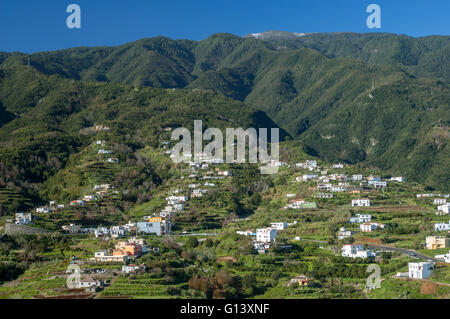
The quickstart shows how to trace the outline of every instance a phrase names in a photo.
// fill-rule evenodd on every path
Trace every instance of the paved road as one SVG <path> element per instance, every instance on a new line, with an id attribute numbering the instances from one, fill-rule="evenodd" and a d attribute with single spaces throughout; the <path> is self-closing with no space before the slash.
<path id="1" fill-rule="evenodd" d="M 437 259 L 423 254 L 421 254 L 413 250 L 409 250 L 401 248 L 387 246 L 373 245 L 369 244 L 368 246 L 372 248 L 378 249 L 380 250 L 398 252 L 404 254 L 413 258 L 420 259 L 431 260 L 435 262 L 439 262 L 441 261 Z"/>

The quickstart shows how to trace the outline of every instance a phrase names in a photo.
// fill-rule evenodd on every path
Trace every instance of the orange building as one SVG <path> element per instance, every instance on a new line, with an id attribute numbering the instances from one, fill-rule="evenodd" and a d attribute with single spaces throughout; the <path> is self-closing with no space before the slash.
<path id="1" fill-rule="evenodd" d="M 117 243 L 114 250 L 113 251 L 113 256 L 140 256 L 142 253 L 142 247 L 140 244 L 136 243 L 132 243 L 125 241 L 124 241 Z"/>

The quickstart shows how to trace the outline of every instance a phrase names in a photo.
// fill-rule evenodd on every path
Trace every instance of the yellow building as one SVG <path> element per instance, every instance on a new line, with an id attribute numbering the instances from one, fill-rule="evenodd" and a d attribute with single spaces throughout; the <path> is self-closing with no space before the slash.
<path id="1" fill-rule="evenodd" d="M 450 238 L 446 238 L 438 236 L 428 236 L 426 239 L 426 248 L 429 249 L 433 250 L 434 249 L 446 248 L 450 247 Z"/>

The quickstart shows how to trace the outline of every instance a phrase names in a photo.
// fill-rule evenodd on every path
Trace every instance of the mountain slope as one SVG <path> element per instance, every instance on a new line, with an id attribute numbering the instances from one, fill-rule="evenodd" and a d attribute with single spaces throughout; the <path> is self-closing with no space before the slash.
<path id="1" fill-rule="evenodd" d="M 450 36 L 413 38 L 401 35 L 340 33 L 326 34 L 299 34 L 272 31 L 244 38 L 228 34 L 216 34 L 202 41 L 174 40 L 161 37 L 141 40 L 113 48 L 79 48 L 31 55 L 31 65 L 47 75 L 56 74 L 73 79 L 126 83 L 137 87 L 144 86 L 208 90 L 245 103 L 263 111 L 292 136 L 304 142 L 312 154 L 319 154 L 322 158 L 354 163 L 361 161 L 369 165 L 376 165 L 397 174 L 404 174 L 415 180 L 425 182 L 430 186 L 448 189 L 449 170 L 439 171 L 448 166 L 445 154 L 447 153 L 449 117 L 448 111 Z M 24 89 L 20 94 L 28 94 L 17 103 L 5 94 L 0 112 L 7 112 L 0 125 L 13 119 L 17 112 L 32 105 L 46 93 L 46 88 L 35 84 Z M 14 54 L 13 56 L 4 55 L 2 67 L 19 60 L 26 65 L 26 56 Z M 368 104 L 372 107 L 361 113 L 369 95 L 375 93 L 375 99 Z M 438 146 L 432 152 L 426 150 L 433 145 L 431 136 L 438 136 Z M 393 114 L 380 124 L 373 117 L 384 117 L 384 113 Z M 382 146 L 371 146 L 371 140 L 384 141 Z M 382 126 L 387 120 L 391 123 L 389 128 Z M 353 143 L 356 131 L 359 143 Z M 402 136 L 407 136 L 411 139 L 406 143 Z M 401 149 L 405 157 L 397 156 Z M 431 115 L 427 113 L 430 108 L 435 110 Z"/>
<path id="2" fill-rule="evenodd" d="M 91 148 L 92 143 L 100 138 L 93 127 L 99 124 L 115 127 L 114 133 L 108 136 L 115 154 L 123 165 L 118 171 L 113 171 L 113 176 L 130 169 L 131 163 L 146 163 L 135 168 L 149 179 L 148 184 L 161 183 L 164 179 L 155 163 L 141 159 L 136 153 L 145 148 L 157 149 L 171 137 L 164 135 L 163 127 L 185 127 L 192 130 L 194 120 L 202 119 L 204 128 L 217 127 L 223 129 L 227 127 L 277 127 L 263 112 L 222 96 L 199 90 L 171 90 L 148 88 L 136 88 L 122 84 L 94 82 L 83 82 L 63 78 L 57 75 L 48 76 L 41 73 L 33 67 L 28 68 L 19 57 L 5 64 L 0 81 L 0 103 L 4 106 L 3 111 L 15 115 L 0 127 L 0 167 L 1 171 L 0 188 L 9 188 L 7 196 L 0 195 L 0 206 L 4 212 L 22 208 L 52 198 L 68 200 L 76 198 L 88 184 L 105 182 L 98 175 L 103 176 L 104 167 L 89 167 L 89 160 L 98 155 Z M 280 131 L 282 137 L 286 134 Z"/>

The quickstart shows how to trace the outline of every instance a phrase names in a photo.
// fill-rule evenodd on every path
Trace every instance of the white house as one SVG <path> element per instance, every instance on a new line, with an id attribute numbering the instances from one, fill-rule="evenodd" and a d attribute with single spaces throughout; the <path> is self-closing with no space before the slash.
<path id="1" fill-rule="evenodd" d="M 344 168 L 344 165 L 340 163 L 336 164 L 335 165 L 334 163 L 333 168 L 337 169 L 335 168 L 340 168 L 340 169 Z"/>
<path id="2" fill-rule="evenodd" d="M 346 188 L 342 186 L 332 186 L 331 188 L 331 192 L 342 192 L 346 191 Z"/>
<path id="3" fill-rule="evenodd" d="M 256 234 L 249 230 L 247 231 L 236 231 L 236 234 L 246 236 L 255 236 Z"/>
<path id="4" fill-rule="evenodd" d="M 324 184 L 317 184 L 317 189 L 320 191 L 331 190 L 332 186 L 332 184 L 328 183 Z"/>
<path id="5" fill-rule="evenodd" d="M 385 226 L 385 225 L 377 223 L 369 222 L 359 225 L 362 232 L 371 232 L 377 229 L 378 228 L 382 228 L 382 230 Z"/>
<path id="6" fill-rule="evenodd" d="M 83 199 L 87 202 L 96 200 L 98 198 L 94 195 L 85 195 Z"/>
<path id="7" fill-rule="evenodd" d="M 128 274 L 130 273 L 134 273 L 141 269 L 142 266 L 140 266 L 133 264 L 128 264 L 130 265 L 126 265 L 122 266 L 122 273 Z"/>
<path id="8" fill-rule="evenodd" d="M 109 150 L 100 149 L 98 152 L 98 154 L 112 154 L 113 152 Z"/>
<path id="9" fill-rule="evenodd" d="M 433 203 L 436 205 L 443 205 L 447 203 L 447 200 L 444 198 L 436 198 L 438 199 L 434 199 Z"/>
<path id="10" fill-rule="evenodd" d="M 352 206 L 357 206 L 361 207 L 366 206 L 370 206 L 370 200 L 368 199 L 353 199 L 352 202 Z"/>
<path id="11" fill-rule="evenodd" d="M 367 214 L 356 214 L 355 217 L 351 217 L 349 221 L 351 223 L 363 223 L 370 222 L 371 220 L 371 215 Z"/>
<path id="12" fill-rule="evenodd" d="M 337 235 L 338 235 L 338 239 L 341 240 L 345 238 L 351 237 L 354 233 L 353 231 L 349 230 L 348 231 L 345 227 L 341 227 Z"/>
<path id="13" fill-rule="evenodd" d="M 387 187 L 387 182 L 385 181 L 374 181 L 371 183 L 369 181 L 369 184 L 372 184 L 375 188 L 383 188 Z"/>
<path id="14" fill-rule="evenodd" d="M 450 220 L 449 223 L 436 223 L 435 226 L 435 231 L 450 231 Z"/>
<path id="15" fill-rule="evenodd" d="M 36 213 L 50 213 L 51 211 L 51 209 L 47 207 L 38 207 L 40 208 L 36 208 Z"/>
<path id="16" fill-rule="evenodd" d="M 316 198 L 322 198 L 324 199 L 329 198 L 333 198 L 335 195 L 331 193 L 326 193 L 320 192 L 320 193 L 313 196 Z"/>
<path id="17" fill-rule="evenodd" d="M 363 178 L 362 174 L 354 174 L 352 177 L 353 181 L 361 181 Z"/>
<path id="18" fill-rule="evenodd" d="M 287 224 L 286 222 L 275 222 L 271 223 L 271 228 L 273 228 L 277 230 L 282 230 L 286 229 L 288 225 Z"/>
<path id="19" fill-rule="evenodd" d="M 312 168 L 316 168 L 317 166 L 317 161 L 315 160 L 307 160 L 306 162 L 306 166 Z"/>
<path id="20" fill-rule="evenodd" d="M 197 195 L 202 194 L 206 194 L 207 192 L 207 190 L 205 189 L 194 189 L 193 192 L 193 194 Z"/>
<path id="21" fill-rule="evenodd" d="M 442 255 L 436 255 L 435 258 L 438 259 L 443 259 L 445 263 L 450 263 L 450 250 L 449 253 Z"/>
<path id="22" fill-rule="evenodd" d="M 450 203 L 445 203 L 444 205 L 438 206 L 438 210 L 442 212 L 444 214 L 449 214 L 450 208 Z"/>
<path id="23" fill-rule="evenodd" d="M 256 241 L 259 242 L 267 243 L 275 241 L 277 234 L 277 230 L 272 228 L 265 228 L 261 229 L 257 229 L 256 232 Z"/>
<path id="24" fill-rule="evenodd" d="M 184 205 L 182 203 L 178 203 L 178 204 L 173 205 L 173 210 L 175 210 L 180 211 L 184 209 Z"/>
<path id="25" fill-rule="evenodd" d="M 302 177 L 303 180 L 306 181 L 313 179 L 318 178 L 318 175 L 316 174 L 304 174 Z"/>
<path id="26" fill-rule="evenodd" d="M 77 288 L 99 288 L 103 286 L 104 285 L 103 281 L 90 277 L 86 277 L 86 278 L 79 279 L 81 280 L 77 283 Z"/>
<path id="27" fill-rule="evenodd" d="M 412 278 L 421 279 L 425 279 L 429 277 L 431 275 L 433 266 L 432 267 L 432 263 L 428 262 L 419 262 L 415 263 L 410 263 L 408 264 L 409 268 L 409 277 Z"/>
<path id="28" fill-rule="evenodd" d="M 360 244 L 346 244 L 348 245 L 343 245 L 341 255 L 344 257 L 357 258 L 361 258 L 365 259 L 366 258 L 374 257 L 377 255 L 370 250 L 364 250 L 364 246 Z"/>
<path id="29" fill-rule="evenodd" d="M 81 233 L 81 225 L 73 224 L 68 224 L 70 225 L 66 225 L 62 226 L 62 229 L 66 232 L 71 233 L 69 234 L 74 234 Z"/>
<path id="30" fill-rule="evenodd" d="M 399 182 L 404 182 L 406 181 L 405 177 L 391 177 L 391 179 L 389 180 Z"/>

